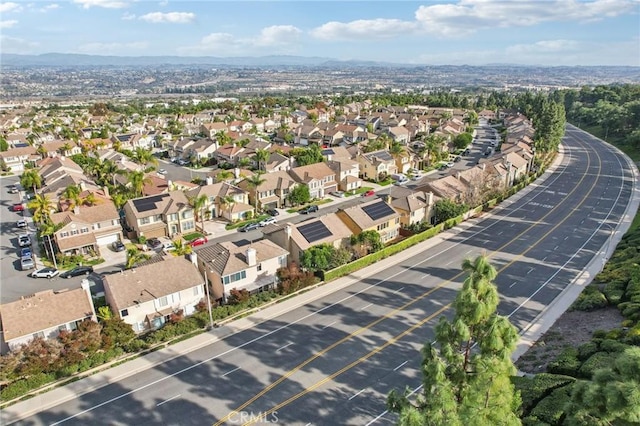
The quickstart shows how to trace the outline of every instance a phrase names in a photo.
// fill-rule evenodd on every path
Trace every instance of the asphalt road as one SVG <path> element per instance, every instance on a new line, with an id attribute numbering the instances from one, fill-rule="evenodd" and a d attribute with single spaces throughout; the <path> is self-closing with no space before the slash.
<path id="1" fill-rule="evenodd" d="M 449 307 L 463 278 L 460 268 L 462 260 L 485 252 L 500 272 L 496 280 L 501 296 L 500 312 L 508 316 L 521 331 L 601 252 L 628 204 L 635 179 L 631 166 L 623 156 L 586 134 L 570 128 L 564 141 L 564 158 L 555 173 L 515 201 L 507 201 L 497 213 L 469 227 L 461 227 L 452 238 L 349 287 L 207 346 L 94 391 L 25 419 L 19 424 L 199 425 L 219 422 L 229 424 L 259 423 L 331 425 L 344 424 L 392 424 L 395 418 L 385 412 L 385 398 L 391 389 L 417 388 L 420 384 L 419 367 L 421 345 L 432 336 L 432 328 L 440 316 L 452 314 Z"/>

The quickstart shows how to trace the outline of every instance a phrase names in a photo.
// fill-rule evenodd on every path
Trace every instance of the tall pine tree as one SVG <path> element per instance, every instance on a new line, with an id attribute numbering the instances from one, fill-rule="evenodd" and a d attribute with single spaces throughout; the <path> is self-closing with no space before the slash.
<path id="1" fill-rule="evenodd" d="M 424 345 L 422 362 L 423 384 L 421 392 L 414 401 L 409 398 L 408 390 L 401 394 L 394 390 L 389 395 L 387 403 L 390 410 L 399 414 L 399 424 L 408 426 L 419 425 L 446 426 L 469 425 L 519 425 L 520 421 L 517 414 L 521 400 L 510 380 L 516 370 L 510 358 L 518 339 L 517 331 L 507 318 L 497 314 L 499 299 L 496 286 L 492 283 L 498 273 L 485 256 L 480 256 L 474 260 L 464 260 L 462 267 L 469 274 L 454 302 L 455 315 L 452 321 L 442 318 L 436 328 L 435 341 Z"/>

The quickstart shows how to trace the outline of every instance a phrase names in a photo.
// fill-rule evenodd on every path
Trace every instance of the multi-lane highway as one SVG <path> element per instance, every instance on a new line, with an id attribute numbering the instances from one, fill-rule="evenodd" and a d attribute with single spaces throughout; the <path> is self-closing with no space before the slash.
<path id="1" fill-rule="evenodd" d="M 500 272 L 496 281 L 501 295 L 500 311 L 522 331 L 602 252 L 630 202 L 636 183 L 635 167 L 617 151 L 571 126 L 564 139 L 562 162 L 548 178 L 530 187 L 527 193 L 505 203 L 494 214 L 456 231 L 452 238 L 432 246 L 384 270 L 322 298 L 169 361 L 77 397 L 22 420 L 21 424 L 195 425 L 212 424 L 274 423 L 292 425 L 392 424 L 395 418 L 384 411 L 386 396 L 391 389 L 417 388 L 420 384 L 420 346 L 433 335 L 432 328 L 440 316 L 451 314 L 450 304 L 464 277 L 460 270 L 461 260 L 485 253 Z"/>

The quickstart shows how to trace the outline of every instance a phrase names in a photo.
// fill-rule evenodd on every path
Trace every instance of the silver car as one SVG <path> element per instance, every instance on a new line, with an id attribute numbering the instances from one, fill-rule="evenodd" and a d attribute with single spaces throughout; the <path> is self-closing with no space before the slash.
<path id="1" fill-rule="evenodd" d="M 35 268 L 35 264 L 32 258 L 30 257 L 25 257 L 21 258 L 21 270 L 25 271 L 26 270 L 33 269 Z"/>

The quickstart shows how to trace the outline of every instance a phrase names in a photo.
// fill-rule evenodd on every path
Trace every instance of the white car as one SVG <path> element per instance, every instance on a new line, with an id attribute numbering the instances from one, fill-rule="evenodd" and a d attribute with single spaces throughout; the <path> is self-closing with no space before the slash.
<path id="1" fill-rule="evenodd" d="M 20 235 L 18 238 L 18 243 L 20 247 L 25 247 L 31 245 L 31 241 L 29 235 Z"/>
<path id="2" fill-rule="evenodd" d="M 16 222 L 16 226 L 19 228 L 24 228 L 28 226 L 27 221 L 25 219 L 21 219 Z"/>
<path id="3" fill-rule="evenodd" d="M 259 226 L 262 227 L 264 227 L 268 225 L 275 224 L 277 223 L 276 219 L 272 217 L 269 217 L 259 222 Z"/>
<path id="4" fill-rule="evenodd" d="M 167 173 L 166 169 L 160 169 L 156 172 L 161 175 L 166 175 Z"/>
<path id="5" fill-rule="evenodd" d="M 35 271 L 30 274 L 34 278 L 52 278 L 59 274 L 59 272 L 56 268 L 46 267 Z"/>
<path id="6" fill-rule="evenodd" d="M 455 163 L 453 162 L 449 162 L 445 164 L 447 165 L 447 167 L 451 168 L 455 166 Z"/>
<path id="7" fill-rule="evenodd" d="M 335 192 L 331 192 L 330 195 L 335 196 L 333 197 L 343 198 L 345 197 L 345 193 L 342 191 L 333 191 Z"/>

